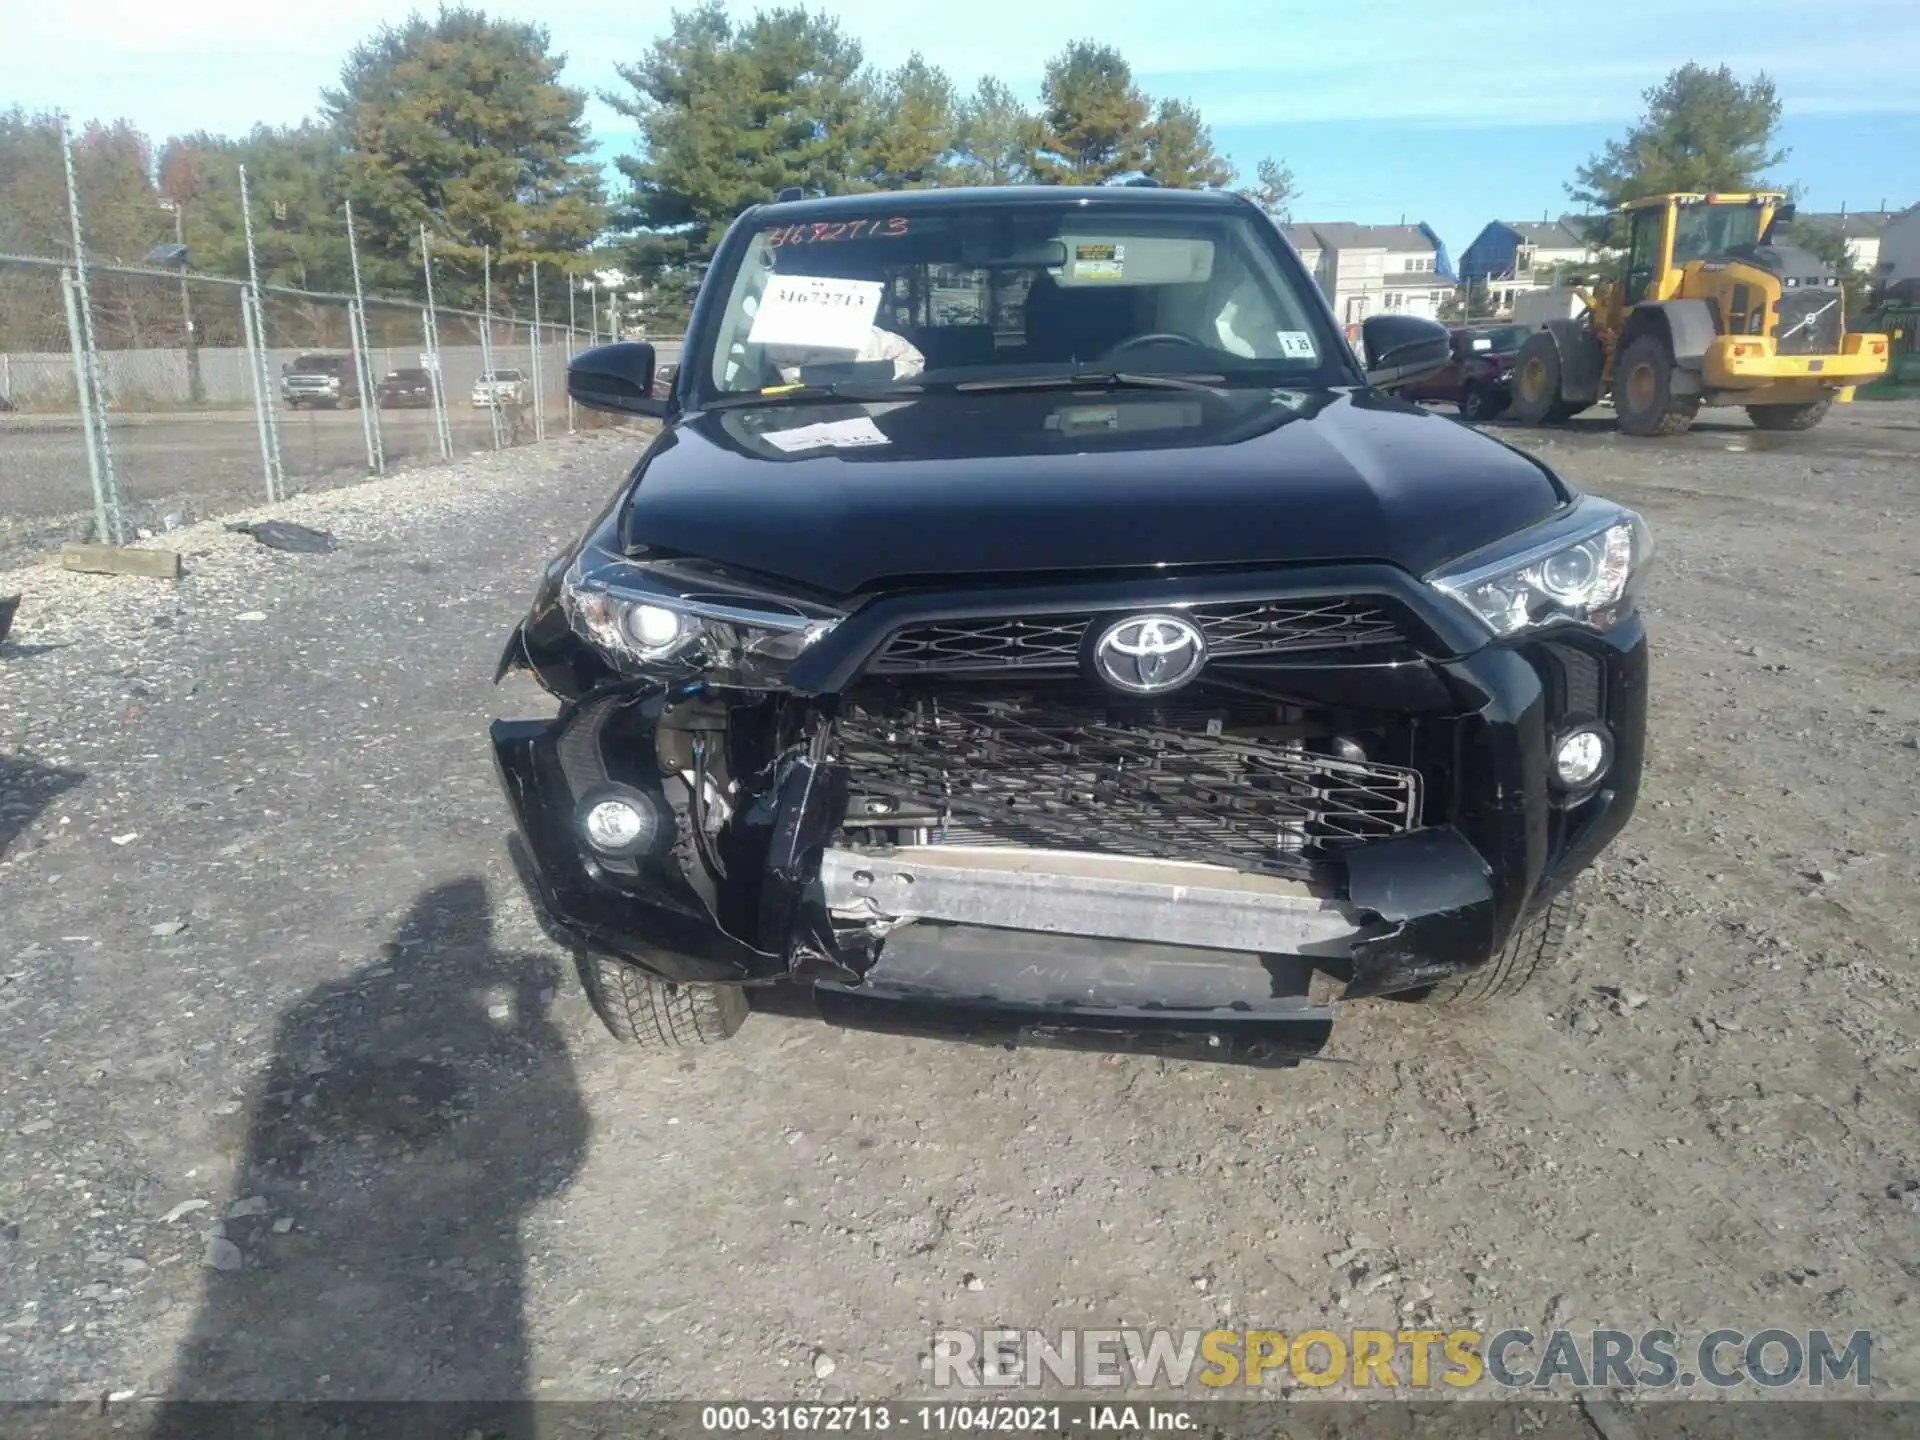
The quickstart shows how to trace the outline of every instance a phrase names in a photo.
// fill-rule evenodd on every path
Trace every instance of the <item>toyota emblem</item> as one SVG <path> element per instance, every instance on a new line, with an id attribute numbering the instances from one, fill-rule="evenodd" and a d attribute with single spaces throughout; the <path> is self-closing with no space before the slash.
<path id="1" fill-rule="evenodd" d="M 1100 633 L 1092 649 L 1092 664 L 1100 677 L 1115 689 L 1132 694 L 1160 694 L 1179 688 L 1195 678 L 1206 660 L 1206 642 L 1200 630 L 1191 621 L 1174 614 L 1133 615 L 1115 622 Z"/>

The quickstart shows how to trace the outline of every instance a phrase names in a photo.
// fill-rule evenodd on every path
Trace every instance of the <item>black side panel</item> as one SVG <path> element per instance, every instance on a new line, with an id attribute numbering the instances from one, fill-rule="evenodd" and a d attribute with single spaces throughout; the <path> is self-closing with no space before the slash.
<path id="1" fill-rule="evenodd" d="M 1670 339 L 1676 362 L 1684 368 L 1697 369 L 1703 364 L 1705 351 L 1718 336 L 1712 307 L 1704 300 L 1671 300 L 1636 307 L 1630 327 L 1663 322 Z"/>
<path id="2" fill-rule="evenodd" d="M 1547 329 L 1559 351 L 1562 372 L 1561 393 L 1566 402 L 1584 407 L 1595 403 L 1599 397 L 1603 359 L 1599 344 L 1584 319 L 1548 321 Z"/>

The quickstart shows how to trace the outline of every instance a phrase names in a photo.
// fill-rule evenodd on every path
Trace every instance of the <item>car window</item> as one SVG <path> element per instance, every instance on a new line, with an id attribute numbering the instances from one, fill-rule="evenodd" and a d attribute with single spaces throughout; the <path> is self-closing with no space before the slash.
<path id="1" fill-rule="evenodd" d="M 1269 221 L 1230 208 L 1182 210 L 984 202 L 974 207 L 761 227 L 737 253 L 704 379 L 720 394 L 842 379 L 963 381 L 1093 367 L 1151 373 L 1232 373 L 1293 385 L 1346 379 L 1338 339 L 1325 324 L 1308 278 L 1282 253 Z"/>

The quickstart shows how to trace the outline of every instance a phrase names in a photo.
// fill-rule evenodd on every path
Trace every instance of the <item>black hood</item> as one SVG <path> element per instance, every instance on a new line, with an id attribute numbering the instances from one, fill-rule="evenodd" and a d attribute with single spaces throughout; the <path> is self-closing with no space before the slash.
<path id="1" fill-rule="evenodd" d="M 622 527 L 628 549 L 692 556 L 838 595 L 954 576 L 1381 560 L 1419 575 L 1550 514 L 1566 497 L 1542 466 L 1464 426 L 1370 391 L 1261 390 L 939 395 L 886 403 L 758 406 L 704 411 L 667 430 L 643 458 Z"/>

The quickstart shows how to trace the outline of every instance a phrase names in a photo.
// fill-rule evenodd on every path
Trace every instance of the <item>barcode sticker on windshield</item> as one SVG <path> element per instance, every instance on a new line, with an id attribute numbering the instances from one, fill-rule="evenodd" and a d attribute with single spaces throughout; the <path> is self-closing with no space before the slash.
<path id="1" fill-rule="evenodd" d="M 748 338 L 749 343 L 812 349 L 859 351 L 870 333 L 883 290 L 882 282 L 810 276 L 774 277 L 761 297 Z"/>
<path id="2" fill-rule="evenodd" d="M 1124 278 L 1125 245 L 1116 243 L 1085 243 L 1074 246 L 1074 259 L 1073 278 L 1080 281 L 1119 280 Z"/>
<path id="3" fill-rule="evenodd" d="M 1317 359 L 1317 351 L 1311 336 L 1307 332 L 1291 331 L 1278 331 L 1277 336 L 1281 357 L 1289 359 L 1312 360 Z"/>

